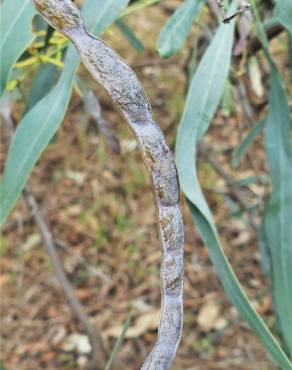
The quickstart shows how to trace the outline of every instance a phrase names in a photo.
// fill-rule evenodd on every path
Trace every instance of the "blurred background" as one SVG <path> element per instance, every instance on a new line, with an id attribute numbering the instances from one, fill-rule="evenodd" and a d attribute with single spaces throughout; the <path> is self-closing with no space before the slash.
<path id="1" fill-rule="evenodd" d="M 155 208 L 149 179 L 132 133 L 104 90 L 96 84 L 81 65 L 79 75 L 100 102 L 104 126 L 97 122 L 89 107 L 92 98 L 87 99 L 75 89 L 64 121 L 55 138 L 41 157 L 30 178 L 31 191 L 42 212 L 56 245 L 66 273 L 91 322 L 100 333 L 108 355 L 132 312 L 132 319 L 113 369 L 138 369 L 155 342 L 160 312 L 160 245 L 157 232 Z M 275 327 L 269 284 L 261 268 L 257 234 L 261 213 L 270 190 L 261 135 L 254 143 L 236 171 L 231 168 L 232 153 L 252 126 L 267 112 L 266 80 L 268 75 L 267 64 L 261 51 L 249 59 L 245 48 L 234 59 L 231 76 L 221 105 L 200 149 L 199 158 L 200 180 L 217 223 L 226 253 L 248 295 L 271 329 Z M 3 368 L 11 370 L 35 370 L 82 369 L 87 365 L 91 347 L 87 335 L 68 305 L 50 262 L 40 234 L 25 200 L 21 197 L 3 228 L 1 239 L 1 359 Z M 185 236 L 185 312 L 183 337 L 173 369 L 204 370 L 232 369 L 237 370 L 271 370 L 276 369 L 267 357 L 262 346 L 228 301 L 208 257 L 207 252 L 184 205 Z M 134 68 L 148 95 L 156 119 L 163 131 L 170 147 L 174 149 L 176 133 L 184 107 L 190 62 L 195 67 L 206 49 L 218 25 L 216 18 L 209 7 L 205 7 L 199 21 L 194 24 L 191 36 L 181 52 L 169 59 L 161 59 L 155 49 L 158 36 L 167 19 L 181 2 L 176 0 L 165 0 L 159 4 L 144 8 L 122 19 L 143 45 L 144 50 L 132 46 L 117 23 L 110 27 L 102 37 Z M 270 43 L 272 52 L 285 78 L 291 82 L 291 62 L 289 58 L 287 33 L 279 33 Z M 9 144 L 9 136 L 1 117 L 1 170 L 4 164 Z M 14 98 L 11 113 L 13 122 L 17 125 L 24 109 L 23 99 Z M 26 96 L 33 77 L 22 85 L 22 93 Z M 269 2 L 265 2 L 262 11 L 269 15 Z M 195 49 L 196 59 L 190 61 L 190 51 Z"/>

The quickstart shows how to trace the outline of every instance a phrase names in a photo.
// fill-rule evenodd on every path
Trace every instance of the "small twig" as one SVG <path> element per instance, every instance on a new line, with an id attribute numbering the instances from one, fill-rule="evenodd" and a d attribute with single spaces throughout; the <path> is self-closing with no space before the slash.
<path id="1" fill-rule="evenodd" d="M 201 143 L 199 146 L 199 150 L 200 152 L 211 164 L 219 175 L 223 178 L 227 186 L 232 189 L 233 194 L 236 199 L 240 204 L 243 209 L 245 209 L 249 208 L 239 189 L 234 186 L 234 181 L 217 160 L 212 154 L 208 148 L 203 144 Z"/>
<path id="2" fill-rule="evenodd" d="M 251 104 L 248 98 L 246 89 L 244 83 L 240 80 L 239 79 L 238 86 L 238 91 L 240 99 L 240 103 L 242 107 L 244 115 L 245 115 L 246 119 L 248 122 L 250 127 L 254 127 L 255 121 L 253 113 L 253 109 Z M 247 153 L 247 157 L 251 166 L 252 167 L 255 172 L 256 170 L 254 164 L 253 158 L 254 157 L 249 154 L 251 153 Z"/>
<path id="3" fill-rule="evenodd" d="M 112 150 L 116 155 L 120 154 L 120 143 L 118 138 L 107 119 L 103 116 L 101 104 L 100 104 L 99 100 L 91 89 L 88 88 L 86 82 L 79 77 L 74 81 L 76 82 L 75 86 L 78 93 L 84 103 L 84 107 L 87 114 L 93 119 L 96 124 L 101 135 L 105 137 L 110 146 Z"/>
<path id="4" fill-rule="evenodd" d="M 92 360 L 87 369 L 102 370 L 105 365 L 105 353 L 100 335 L 94 326 L 90 323 L 90 319 L 85 312 L 81 304 L 77 298 L 64 270 L 56 249 L 57 249 L 51 232 L 40 210 L 37 202 L 30 189 L 29 183 L 25 188 L 22 194 L 29 208 L 31 214 L 42 238 L 55 271 L 58 280 L 63 290 L 65 296 L 72 311 L 85 330 L 90 340 L 92 347 Z M 1 108 L 0 113 L 3 117 L 6 125 L 7 135 L 11 142 L 14 132 L 14 127 L 11 112 L 11 106 L 9 98 L 7 97 L 1 100 Z"/>
<path id="5" fill-rule="evenodd" d="M 217 15 L 217 11 L 213 9 L 215 9 L 214 2 L 218 3 L 217 4 L 217 9 L 219 14 L 220 13 L 224 23 L 228 23 L 232 19 L 239 14 L 248 11 L 250 8 L 250 4 L 248 3 L 240 7 L 238 11 L 230 17 L 226 18 L 225 11 L 223 5 L 223 0 L 209 0 L 209 4 L 213 12 Z M 249 41 L 246 48 L 248 56 L 253 55 L 260 51 L 262 48 L 262 44 L 258 37 L 254 35 Z M 286 30 L 283 25 L 279 24 L 274 24 L 266 27 L 266 32 L 268 40 L 271 40 Z M 239 55 L 243 53 L 237 54 Z"/>
<path id="6" fill-rule="evenodd" d="M 115 133 L 111 127 L 109 123 L 102 114 L 101 106 L 98 99 L 92 90 L 85 90 L 83 97 L 86 112 L 93 118 L 97 125 L 99 129 L 99 131 L 106 139 L 115 154 L 120 154 L 120 143 Z"/>
<path id="7" fill-rule="evenodd" d="M 217 18 L 221 18 L 219 17 L 222 16 L 221 12 L 220 11 L 220 7 L 218 3 L 218 0 L 208 0 L 208 3 L 211 10 Z"/>
<path id="8" fill-rule="evenodd" d="M 162 1 L 159 5 L 162 10 L 163 11 L 169 16 L 173 14 L 175 10 L 175 8 L 173 6 L 166 4 L 163 2 Z"/>
<path id="9" fill-rule="evenodd" d="M 202 155 L 207 159 L 214 168 L 219 175 L 223 178 L 226 184 L 232 193 L 233 196 L 239 204 L 242 209 L 242 210 L 246 210 L 250 209 L 250 205 L 246 202 L 245 198 L 242 194 L 239 188 L 238 188 L 234 185 L 235 181 L 234 180 L 225 170 L 205 145 L 201 143 L 199 146 L 199 150 Z M 251 222 L 252 229 L 256 231 L 257 229 L 256 223 L 252 219 Z"/>
<path id="10" fill-rule="evenodd" d="M 168 65 L 177 65 L 177 61 L 176 60 L 168 59 L 160 59 L 150 58 L 148 59 L 143 59 L 143 60 L 132 64 L 132 67 L 135 69 L 139 69 L 147 67 L 152 67 L 159 66 L 157 67 Z"/>
<path id="11" fill-rule="evenodd" d="M 256 36 L 252 38 L 251 39 L 248 43 L 247 49 L 249 55 L 253 55 L 255 54 L 262 49 L 262 44 L 258 37 Z M 281 24 L 277 24 L 266 28 L 266 33 L 268 40 L 271 40 L 276 37 L 284 31 L 285 31 L 285 29 Z"/>
<path id="12" fill-rule="evenodd" d="M 243 111 L 244 114 L 250 126 L 252 127 L 254 124 L 253 110 L 249 100 L 247 97 L 247 95 L 245 87 L 242 81 L 239 78 L 237 89 L 238 87 L 239 98 L 240 96 L 240 101 Z"/>
<path id="13" fill-rule="evenodd" d="M 219 9 L 220 14 L 223 20 L 224 19 L 225 19 L 226 14 L 223 2 L 223 0 L 217 0 L 217 2 Z"/>
<path id="14" fill-rule="evenodd" d="M 90 319 L 85 312 L 80 302 L 76 297 L 73 289 L 66 275 L 59 257 L 56 248 L 52 235 L 44 219 L 37 203 L 31 191 L 26 187 L 23 192 L 24 199 L 25 199 L 33 216 L 35 222 L 41 235 L 53 266 L 58 280 L 62 288 L 70 307 L 75 315 L 86 331 L 92 346 L 92 362 L 89 367 L 91 369 L 98 369 L 102 370 L 104 367 L 105 359 L 101 336 L 90 322 Z"/>
<path id="15" fill-rule="evenodd" d="M 236 17 L 241 14 L 245 12 L 250 9 L 251 5 L 248 3 L 240 6 L 236 12 L 229 16 L 226 16 L 226 13 L 225 8 L 223 2 L 223 0 L 217 0 L 217 4 L 219 8 L 219 11 L 223 20 L 223 23 L 228 23 Z"/>
<path id="16" fill-rule="evenodd" d="M 226 17 L 223 19 L 223 23 L 228 23 L 236 17 L 241 14 L 249 10 L 250 8 L 250 4 L 245 4 L 247 5 L 241 5 L 237 11 L 233 14 L 230 16 Z"/>
<path id="17" fill-rule="evenodd" d="M 55 239 L 55 242 L 56 246 L 61 248 L 68 253 L 72 254 L 73 252 L 73 256 L 77 263 L 83 264 L 92 277 L 93 276 L 97 277 L 107 284 L 111 284 L 112 280 L 99 269 L 88 263 L 85 258 L 73 251 L 72 250 L 67 244 L 67 243 L 62 240 L 58 239 Z"/>

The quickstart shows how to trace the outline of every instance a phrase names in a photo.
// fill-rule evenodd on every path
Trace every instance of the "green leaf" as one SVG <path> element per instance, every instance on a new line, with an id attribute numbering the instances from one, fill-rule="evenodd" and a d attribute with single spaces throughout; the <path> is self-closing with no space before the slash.
<path id="1" fill-rule="evenodd" d="M 122 331 L 116 342 L 112 351 L 108 362 L 106 366 L 105 370 L 111 370 L 117 358 L 119 352 L 123 343 L 127 332 L 131 324 L 133 316 L 132 313 L 130 313 L 122 328 Z"/>
<path id="2" fill-rule="evenodd" d="M 277 319 L 289 353 L 292 358 L 292 280 L 291 276 L 292 256 L 292 159 L 291 122 L 289 110 L 288 100 L 279 75 L 275 69 L 272 69 L 272 78 L 269 102 L 270 106 L 266 121 L 265 134 L 265 147 L 267 155 L 268 164 L 271 176 L 273 188 L 272 195 L 265 212 L 263 226 L 269 252 L 271 258 L 272 272 L 272 286 L 274 303 L 277 314 Z"/>
<path id="3" fill-rule="evenodd" d="M 8 155 L 2 180 L 0 184 L 0 197 L 1 201 L 0 220 L 0 224 L 3 223 L 24 187 L 27 179 L 33 167 L 45 148 L 47 146 L 64 117 L 71 93 L 71 82 L 74 78 L 78 62 L 77 52 L 72 47 L 68 52 L 66 59 L 67 68 L 65 67 L 61 76 L 56 86 L 30 111 L 25 115 L 17 129 L 13 138 Z"/>
<path id="4" fill-rule="evenodd" d="M 125 22 L 120 19 L 118 19 L 115 23 L 127 39 L 133 48 L 137 50 L 138 52 L 142 52 L 144 51 L 144 47 L 143 43 L 139 40 L 133 32 L 128 26 Z"/>
<path id="5" fill-rule="evenodd" d="M 258 243 L 260 255 L 260 261 L 262 269 L 268 278 L 271 279 L 271 272 L 272 268 L 271 263 L 271 258 L 268 245 L 267 238 L 265 231 L 264 221 L 264 217 L 263 215 L 261 226 L 258 234 Z M 265 207 L 264 215 L 267 209 L 267 204 Z"/>
<path id="6" fill-rule="evenodd" d="M 275 16 L 278 20 L 281 23 L 285 26 L 290 33 L 292 33 L 292 1 L 290 0 L 277 0 L 276 5 L 275 12 Z"/>
<path id="7" fill-rule="evenodd" d="M 212 224 L 212 217 L 208 207 L 204 199 L 202 191 L 198 191 L 199 185 L 197 177 L 195 161 L 196 145 L 208 128 L 222 97 L 225 82 L 227 78 L 231 61 L 231 54 L 233 42 L 235 21 L 228 25 L 222 24 L 203 57 L 195 74 L 192 79 L 189 90 L 183 115 L 178 134 L 176 148 L 176 154 L 179 174 L 183 191 L 189 200 L 195 205 L 199 205 L 202 212 L 208 219 Z"/>
<path id="8" fill-rule="evenodd" d="M 31 110 L 27 113 L 20 123 L 16 131 L 10 147 L 6 163 L 2 180 L 0 184 L 0 197 L 1 201 L 0 218 L 0 225 L 2 225 L 7 217 L 24 187 L 28 177 L 38 159 L 54 135 L 64 118 L 71 94 L 77 68 L 80 62 L 80 59 L 73 45 L 70 45 L 66 55 L 64 68 L 58 82 L 52 90 Z M 128 4 L 128 0 L 111 0 L 105 1 L 87 0 L 84 5 L 82 11 L 86 25 L 95 35 L 99 34 L 115 20 L 119 15 L 122 9 Z"/>
<path id="9" fill-rule="evenodd" d="M 192 80 L 177 140 L 176 153 L 178 168 L 182 189 L 187 198 L 192 217 L 209 251 L 210 257 L 215 267 L 226 292 L 230 300 L 253 329 L 262 342 L 275 363 L 285 370 L 292 370 L 292 365 L 287 357 L 263 321 L 258 315 L 244 292 L 224 253 L 213 218 L 198 180 L 195 158 L 197 144 L 208 127 L 220 102 L 225 82 L 229 71 L 234 32 L 234 21 L 228 25 L 222 25 L 216 34 L 202 60 Z M 237 3 L 233 2 L 233 12 Z"/>
<path id="10" fill-rule="evenodd" d="M 155 4 L 156 3 L 160 2 L 160 0 L 141 0 L 134 2 L 122 12 L 121 17 L 125 17 L 129 15 L 139 11 L 147 7 Z"/>
<path id="11" fill-rule="evenodd" d="M 239 165 L 242 158 L 256 139 L 263 129 L 265 124 L 265 120 L 262 120 L 260 123 L 256 124 L 248 134 L 242 141 L 238 148 L 234 151 L 232 160 L 232 164 L 233 168 L 237 168 Z"/>
<path id="12" fill-rule="evenodd" d="M 38 70 L 37 74 L 32 84 L 30 92 L 26 102 L 26 112 L 32 109 L 53 87 L 56 81 L 58 74 L 58 69 L 55 65 L 48 63 L 41 65 Z"/>
<path id="13" fill-rule="evenodd" d="M 95 17 L 98 18 L 98 29 L 95 29 L 95 34 L 99 34 L 112 24 L 121 14 L 122 12 L 128 5 L 130 0 L 99 0 L 97 1 L 95 0 L 95 6 L 96 8 L 95 13 Z M 88 29 L 92 29 L 89 22 L 85 22 Z M 87 18 L 84 14 L 85 20 Z"/>
<path id="14" fill-rule="evenodd" d="M 292 153 L 291 130 L 291 123 L 287 98 L 280 75 L 275 64 L 269 49 L 268 41 L 264 32 L 263 27 L 256 4 L 255 0 L 251 3 L 254 12 L 258 34 L 271 69 L 272 77 L 269 101 L 270 105 L 265 128 L 265 145 L 269 167 L 271 175 L 273 188 L 272 196 L 265 210 L 262 226 L 263 241 L 262 248 L 269 258 L 270 273 L 272 278 L 273 300 L 276 310 L 278 323 L 290 357 L 292 358 L 292 316 L 291 312 L 292 300 L 292 285 L 291 278 L 289 279 L 292 257 L 292 232 L 291 227 L 292 205 L 292 180 L 291 176 L 292 170 Z M 280 6 L 280 1 L 276 4 Z"/>
<path id="15" fill-rule="evenodd" d="M 159 53 L 162 57 L 167 58 L 171 56 L 181 49 L 191 29 L 194 19 L 201 9 L 205 1 L 203 0 L 185 0 L 185 2 L 179 7 L 168 21 L 161 32 L 158 41 L 157 45 L 157 49 Z"/>
<path id="16" fill-rule="evenodd" d="M 223 116 L 227 118 L 228 117 L 232 114 L 233 108 L 232 86 L 229 80 L 226 80 L 224 87 L 222 101 L 222 112 Z"/>
<path id="17" fill-rule="evenodd" d="M 26 49 L 28 45 L 32 42 L 35 36 L 32 32 L 32 19 L 36 12 L 30 0 L 5 0 L 1 5 L 0 9 L 1 13 L 0 30 L 1 30 L 0 49 L 1 60 L 0 65 L 0 98 L 3 93 L 10 76 L 11 70 L 13 66 L 21 55 Z"/>
<path id="18" fill-rule="evenodd" d="M 249 324 L 261 341 L 274 362 L 276 364 L 283 370 L 292 370 L 292 365 L 287 357 L 271 333 L 263 321 L 253 308 L 242 288 L 236 276 L 225 255 L 217 233 L 214 229 L 214 224 L 210 224 L 206 216 L 201 212 L 200 208 L 189 202 L 189 206 L 193 220 L 196 224 L 203 239 L 208 248 L 210 257 L 215 267 L 226 292 L 233 305 L 237 308 L 241 315 Z"/>
<path id="19" fill-rule="evenodd" d="M 270 182 L 268 176 L 261 175 L 258 176 L 250 176 L 237 180 L 236 180 L 231 184 L 234 186 L 245 186 L 243 187 L 249 186 L 255 184 L 269 184 Z"/>

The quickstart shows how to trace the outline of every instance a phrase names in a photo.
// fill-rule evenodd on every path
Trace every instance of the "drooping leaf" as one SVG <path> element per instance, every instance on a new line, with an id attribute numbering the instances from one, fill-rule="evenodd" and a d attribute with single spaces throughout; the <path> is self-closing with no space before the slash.
<path id="1" fill-rule="evenodd" d="M 78 63 L 78 59 L 77 54 L 73 48 L 70 48 L 66 58 L 67 68 L 64 68 L 63 72 L 56 86 L 31 110 L 25 115 L 17 129 L 13 138 L 8 155 L 2 180 L 0 184 L 0 197 L 1 201 L 0 220 L 0 224 L 3 223 L 11 209 L 24 187 L 27 179 L 36 162 L 45 148 L 47 146 L 64 117 L 71 93 L 71 82 L 74 77 Z"/>
<path id="2" fill-rule="evenodd" d="M 183 116 L 178 135 L 176 150 L 176 154 L 179 173 L 182 189 L 187 198 L 192 217 L 209 251 L 210 257 L 215 267 L 226 292 L 233 305 L 237 308 L 243 318 L 249 323 L 264 345 L 274 362 L 283 369 L 288 370 L 292 369 L 291 363 L 265 324 L 256 312 L 243 290 L 224 253 L 213 218 L 198 180 L 195 158 L 197 144 L 208 127 L 220 101 L 230 65 L 234 31 L 234 22 L 228 25 L 222 25 L 216 34 L 202 60 L 192 80 Z M 236 2 L 233 2 L 233 12 Z"/>
<path id="3" fill-rule="evenodd" d="M 233 168 L 237 168 L 242 158 L 256 139 L 263 129 L 265 124 L 265 120 L 264 120 L 259 123 L 255 125 L 245 138 L 243 139 L 238 148 L 234 151 L 232 160 L 232 164 Z"/>
<path id="4" fill-rule="evenodd" d="M 10 73 L 13 66 L 21 55 L 26 49 L 28 45 L 32 42 L 35 36 L 32 32 L 32 19 L 36 12 L 30 0 L 4 0 L 0 7 L 1 16 L 0 27 L 1 32 L 0 45 L 0 54 L 1 58 L 0 67 L 0 97 L 1 97 L 9 79 Z"/>
<path id="5" fill-rule="evenodd" d="M 292 1 L 290 0 L 277 0 L 276 5 L 275 11 L 275 15 L 279 22 L 283 24 L 292 35 Z"/>
<path id="6" fill-rule="evenodd" d="M 7 217 L 19 196 L 32 169 L 60 125 L 65 115 L 68 106 L 76 71 L 80 61 L 80 59 L 72 44 L 68 49 L 65 60 L 65 65 L 62 73 L 55 87 L 31 110 L 26 114 L 20 123 L 16 131 L 10 147 L 4 171 L 3 177 L 0 184 L 0 197 L 1 201 L 0 218 L 0 225 L 2 225 Z M 102 0 L 87 0 L 84 5 L 82 11 L 85 22 L 89 30 L 98 35 L 118 17 L 122 9 L 128 4 L 128 0 L 110 0 L 106 1 Z"/>
<path id="7" fill-rule="evenodd" d="M 167 58 L 171 56 L 181 49 L 191 29 L 194 19 L 201 9 L 204 4 L 205 0 L 185 0 L 183 4 L 179 7 L 168 21 L 163 29 L 160 34 L 157 45 L 157 49 L 159 53 L 162 57 Z"/>
<path id="8" fill-rule="evenodd" d="M 127 39 L 133 48 L 137 50 L 139 52 L 143 52 L 144 50 L 144 46 L 142 42 L 138 39 L 134 33 L 128 26 L 125 22 L 120 19 L 118 19 L 115 23 Z"/>
<path id="9" fill-rule="evenodd" d="M 214 225 L 210 224 L 208 220 L 198 207 L 196 207 L 193 203 L 189 202 L 189 206 L 192 218 L 197 226 L 202 237 L 205 243 L 208 247 L 210 257 L 215 267 L 226 292 L 233 305 L 237 308 L 241 315 L 249 324 L 261 341 L 272 359 L 282 370 L 292 370 L 292 365 L 288 358 L 261 318 L 256 312 L 249 301 L 236 276 L 225 255 L 216 230 L 214 230 Z"/>
<path id="10" fill-rule="evenodd" d="M 270 66 L 272 78 L 269 99 L 269 110 L 265 128 L 265 146 L 273 187 L 273 192 L 271 197 L 265 210 L 262 225 L 262 247 L 269 259 L 268 261 L 272 280 L 273 300 L 281 333 L 288 353 L 292 359 L 292 316 L 291 312 L 292 302 L 292 283 L 290 277 L 289 279 L 292 257 L 292 231 L 291 227 L 292 205 L 292 180 L 291 176 L 292 170 L 292 161 L 291 122 L 287 97 L 285 93 L 280 75 L 269 48 L 269 44 L 259 14 L 255 1 L 252 0 L 252 6 L 255 17 L 258 34 L 263 47 L 264 52 Z"/>
<path id="11" fill-rule="evenodd" d="M 271 198 L 265 211 L 264 220 L 264 231 L 271 260 L 272 286 L 274 303 L 277 314 L 278 323 L 285 341 L 290 356 L 292 357 L 292 280 L 291 276 L 292 256 L 292 147 L 291 132 L 292 128 L 289 110 L 288 100 L 279 75 L 277 71 L 272 68 L 272 80 L 269 101 L 269 112 L 266 120 L 265 135 L 265 147 L 267 155 L 268 164 L 272 180 L 273 190 Z"/>

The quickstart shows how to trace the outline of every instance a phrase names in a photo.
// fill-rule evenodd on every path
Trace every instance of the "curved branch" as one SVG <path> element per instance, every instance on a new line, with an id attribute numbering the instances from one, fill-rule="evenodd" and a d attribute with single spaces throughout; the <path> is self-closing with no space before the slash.
<path id="1" fill-rule="evenodd" d="M 158 226 L 163 249 L 161 268 L 161 279 L 162 295 L 161 318 L 156 344 L 142 367 L 143 370 L 149 369 L 164 370 L 169 369 L 175 357 L 181 336 L 183 317 L 183 222 L 180 204 L 180 199 L 177 171 L 172 154 L 165 142 L 162 132 L 154 120 L 150 105 L 145 93 L 135 74 L 126 64 L 106 43 L 88 34 L 85 28 L 78 8 L 69 0 L 32 0 L 38 10 L 54 28 L 65 35 L 74 43 L 84 64 L 95 80 L 102 84 L 122 112 L 135 135 L 144 161 L 151 177 L 158 216 Z"/>
<path id="2" fill-rule="evenodd" d="M 268 40 L 271 40 L 276 37 L 284 31 L 285 31 L 285 28 L 279 23 L 266 28 L 266 32 Z M 262 44 L 258 37 L 256 36 L 252 38 L 251 39 L 248 44 L 247 48 L 248 52 L 249 55 L 253 55 L 255 54 L 262 49 Z"/>

